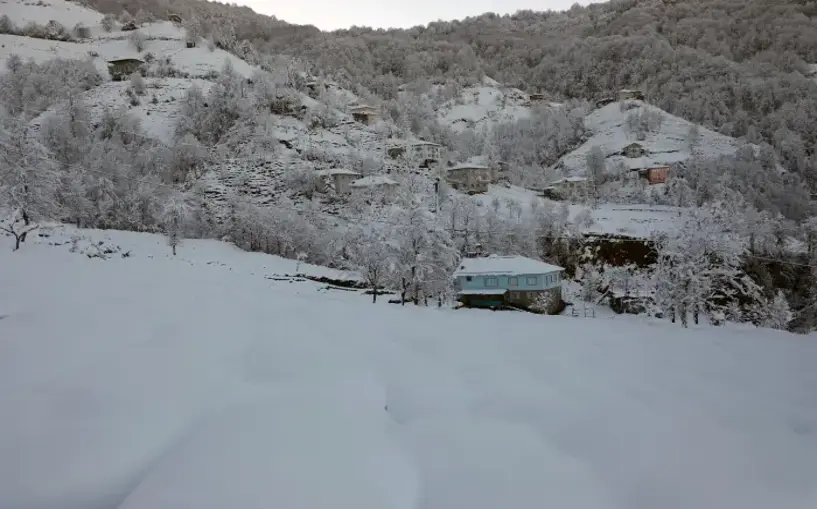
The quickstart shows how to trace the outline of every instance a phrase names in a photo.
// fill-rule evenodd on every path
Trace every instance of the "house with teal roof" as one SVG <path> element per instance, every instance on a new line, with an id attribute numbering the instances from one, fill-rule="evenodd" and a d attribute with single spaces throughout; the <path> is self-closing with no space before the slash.
<path id="1" fill-rule="evenodd" d="M 484 257 L 463 258 L 454 274 L 455 283 L 458 299 L 464 306 L 496 309 L 507 306 L 527 308 L 539 301 L 548 303 L 547 313 L 555 313 L 562 307 L 561 288 L 565 269 L 561 267 L 530 258 L 519 256 L 505 256 L 492 255 Z"/>

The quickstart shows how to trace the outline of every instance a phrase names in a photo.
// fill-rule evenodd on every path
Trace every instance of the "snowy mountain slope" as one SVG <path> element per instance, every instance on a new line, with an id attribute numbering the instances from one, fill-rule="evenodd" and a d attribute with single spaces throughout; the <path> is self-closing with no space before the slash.
<path id="1" fill-rule="evenodd" d="M 585 125 L 592 135 L 585 143 L 562 158 L 556 166 L 562 169 L 568 174 L 585 174 L 587 157 L 593 147 L 599 147 L 605 156 L 608 172 L 621 166 L 627 169 L 652 167 L 669 165 L 687 160 L 696 155 L 711 157 L 734 154 L 740 144 L 738 140 L 698 126 L 699 134 L 693 148 L 690 148 L 689 135 L 690 129 L 694 124 L 650 105 L 639 101 L 613 102 L 596 110 L 586 117 Z M 660 124 L 657 128 L 645 130 L 644 139 L 640 140 L 628 127 L 628 116 L 646 113 L 661 117 Z M 631 159 L 621 155 L 622 149 L 633 143 L 639 143 L 646 152 L 645 156 Z"/>
<path id="2" fill-rule="evenodd" d="M 140 97 L 140 104 L 133 106 L 127 93 L 130 82 L 106 82 L 84 93 L 80 94 L 78 98 L 85 104 L 90 123 L 98 122 L 106 110 L 115 111 L 123 109 L 140 121 L 141 127 L 147 136 L 166 143 L 172 140 L 180 109 L 180 102 L 191 87 L 198 86 L 206 95 L 213 83 L 204 79 L 146 78 L 146 94 Z M 32 121 L 31 126 L 36 130 L 50 116 L 56 111 L 57 106 L 43 113 Z"/>
<path id="3" fill-rule="evenodd" d="M 527 94 L 517 89 L 509 87 L 504 87 L 495 81 L 484 77 L 482 85 L 475 87 L 468 87 L 461 91 L 457 98 L 446 102 L 438 108 L 437 113 L 441 123 L 450 127 L 456 132 L 461 132 L 467 129 L 476 129 L 489 128 L 493 125 L 505 121 L 512 121 L 527 117 L 530 113 L 530 107 Z"/>
<path id="4" fill-rule="evenodd" d="M 356 292 L 324 291 L 324 285 L 264 278 L 270 272 L 287 273 L 295 262 L 243 252 L 216 242 L 187 241 L 174 259 L 161 237 L 112 231 L 83 233 L 132 250 L 128 258 L 92 259 L 70 250 L 59 231 L 12 254 L 8 239 L 0 239 L 0 386 L 0 472 L 0 506 L 21 509 L 122 509 L 294 508 L 425 509 L 559 506 L 581 509 L 628 509 L 724 507 L 808 509 L 817 503 L 812 473 L 817 470 L 816 342 L 776 331 L 739 327 L 689 329 L 630 317 L 592 319 L 375 305 Z"/>
<path id="5" fill-rule="evenodd" d="M 91 47 L 86 43 L 78 43 L 63 41 L 59 41 L 4 34 L 0 34 L 0 72 L 6 72 L 6 61 L 10 55 L 16 54 L 26 61 L 30 59 L 37 63 L 40 63 L 57 58 L 82 60 L 90 57 Z M 107 67 L 99 63 L 96 67 L 101 71 L 107 72 Z"/>
<path id="6" fill-rule="evenodd" d="M 207 77 L 222 70 L 228 60 L 236 73 L 246 78 L 251 77 L 258 69 L 232 53 L 219 49 L 210 50 L 202 44 L 192 48 L 186 48 L 184 29 L 165 21 L 142 25 L 137 31 L 145 37 L 144 48 L 139 52 L 129 40 L 134 31 L 123 32 L 117 29 L 109 33 L 98 30 L 92 31 L 96 36 L 82 42 L 70 42 L 0 34 L 0 72 L 6 72 L 5 62 L 9 55 L 16 54 L 26 60 L 31 59 L 39 63 L 55 58 L 78 59 L 92 58 L 97 68 L 105 77 L 108 73 L 107 61 L 116 59 L 133 58 L 145 59 L 148 54 L 152 55 L 156 61 L 168 59 L 174 69 L 191 77 Z"/>
<path id="7" fill-rule="evenodd" d="M 544 198 L 536 192 L 515 186 L 491 185 L 487 194 L 477 196 L 484 207 L 492 207 L 495 200 L 499 201 L 501 212 L 509 216 L 513 213 L 508 208 L 508 204 L 513 203 L 522 209 L 523 213 L 528 213 L 530 204 L 536 201 L 539 205 L 556 208 L 567 205 L 570 219 L 575 221 L 579 214 L 589 214 L 593 224 L 583 225 L 580 231 L 584 233 L 624 235 L 637 238 L 648 238 L 654 233 L 671 233 L 678 227 L 678 219 L 681 209 L 677 207 L 642 204 L 619 205 L 613 204 L 600 204 L 594 209 L 585 204 L 562 202 L 556 202 Z"/>
<path id="8" fill-rule="evenodd" d="M 78 2 L 73 2 L 65 0 L 0 0 L 0 13 L 7 15 L 16 26 L 20 28 L 31 22 L 44 25 L 53 19 L 71 30 L 76 24 L 81 23 L 90 28 L 99 25 L 103 17 L 101 13 L 83 6 Z"/>

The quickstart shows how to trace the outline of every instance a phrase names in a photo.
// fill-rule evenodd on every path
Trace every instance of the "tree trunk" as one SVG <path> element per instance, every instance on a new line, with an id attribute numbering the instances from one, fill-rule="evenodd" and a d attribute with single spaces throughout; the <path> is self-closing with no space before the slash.
<path id="1" fill-rule="evenodd" d="M 16 233 L 12 232 L 15 238 L 15 246 L 14 251 L 15 251 L 19 250 L 21 242 L 22 242 L 21 237 L 21 236 Z"/>
<path id="2" fill-rule="evenodd" d="M 176 256 L 176 245 L 174 245 L 176 244 L 172 245 L 172 252 L 173 256 Z"/>
<path id="3" fill-rule="evenodd" d="M 377 286 L 375 285 L 373 285 L 373 301 L 372 299 L 373 304 L 376 303 L 377 295 L 378 295 Z"/>

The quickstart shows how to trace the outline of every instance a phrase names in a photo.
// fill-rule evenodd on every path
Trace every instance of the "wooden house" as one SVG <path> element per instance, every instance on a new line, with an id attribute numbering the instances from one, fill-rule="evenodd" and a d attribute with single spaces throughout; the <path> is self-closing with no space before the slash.
<path id="1" fill-rule="evenodd" d="M 651 167 L 646 169 L 645 177 L 650 185 L 657 184 L 666 183 L 668 179 L 669 171 L 669 167 L 665 166 L 661 166 L 659 167 Z"/>
<path id="2" fill-rule="evenodd" d="M 485 257 L 464 258 L 454 274 L 456 288 L 459 301 L 470 307 L 497 308 L 508 306 L 527 308 L 534 304 L 541 297 L 548 297 L 549 305 L 548 313 L 555 313 L 562 308 L 561 291 L 564 269 L 541 261 L 520 256 L 503 256 L 492 255 Z"/>
<path id="3" fill-rule="evenodd" d="M 446 174 L 446 180 L 454 189 L 471 194 L 475 194 L 487 192 L 489 184 L 498 182 L 498 172 L 493 168 L 486 166 L 474 164 L 461 164 L 447 169 Z"/>
<path id="4" fill-rule="evenodd" d="M 638 90 L 628 89 L 623 89 L 619 91 L 619 101 L 634 100 L 645 101 L 645 97 L 644 93 Z"/>
<path id="5" fill-rule="evenodd" d="M 646 153 L 646 151 L 642 145 L 638 143 L 632 143 L 622 148 L 621 155 L 628 158 L 638 158 L 643 157 Z"/>
<path id="6" fill-rule="evenodd" d="M 134 72 L 138 72 L 143 64 L 146 63 L 142 60 L 137 58 L 123 58 L 108 61 L 108 69 L 113 81 L 122 81 L 128 79 Z"/>
<path id="7" fill-rule="evenodd" d="M 378 109 L 368 105 L 357 105 L 359 106 L 352 107 L 350 111 L 354 120 L 367 125 L 372 125 L 380 120 L 380 113 Z"/>
<path id="8" fill-rule="evenodd" d="M 537 104 L 542 102 L 546 100 L 544 94 L 540 93 L 531 93 L 528 97 L 530 103 L 533 104 Z"/>

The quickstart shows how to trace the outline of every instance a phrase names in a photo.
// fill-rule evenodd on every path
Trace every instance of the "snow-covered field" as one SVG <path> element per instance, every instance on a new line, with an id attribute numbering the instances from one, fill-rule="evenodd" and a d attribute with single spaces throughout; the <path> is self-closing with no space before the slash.
<path id="1" fill-rule="evenodd" d="M 438 109 L 437 114 L 441 123 L 450 127 L 456 132 L 461 132 L 468 129 L 480 130 L 484 128 L 490 128 L 494 125 L 501 122 L 510 122 L 530 116 L 530 107 L 528 103 L 526 94 L 517 89 L 504 87 L 492 79 L 485 77 L 481 86 L 465 88 L 460 94 L 457 100 L 448 101 Z"/>
<path id="2" fill-rule="evenodd" d="M 670 165 L 687 160 L 694 156 L 711 157 L 734 154 L 739 145 L 738 140 L 701 127 L 696 141 L 691 147 L 688 134 L 692 123 L 645 103 L 638 101 L 626 101 L 623 108 L 620 102 L 611 103 L 595 111 L 586 117 L 585 124 L 587 128 L 593 135 L 582 145 L 575 150 L 564 156 L 557 166 L 563 167 L 568 174 L 584 174 L 587 166 L 587 156 L 593 147 L 599 147 L 606 157 L 608 172 L 622 164 L 628 168 L 644 168 Z M 661 116 L 662 120 L 659 127 L 645 133 L 645 138 L 640 140 L 627 128 L 627 115 L 648 111 Z M 630 159 L 621 155 L 622 149 L 633 143 L 639 143 L 647 153 L 642 157 Z"/>
<path id="3" fill-rule="evenodd" d="M 83 6 L 78 2 L 72 2 L 65 0 L 0 0 L 0 14 L 8 15 L 10 20 L 20 29 L 30 22 L 44 25 L 54 19 L 69 29 L 73 28 L 76 24 L 81 23 L 88 27 L 98 26 L 104 16 L 100 13 Z"/>
<path id="4" fill-rule="evenodd" d="M 374 305 L 360 293 L 325 289 L 325 285 L 265 278 L 272 273 L 291 273 L 297 262 L 245 252 L 213 241 L 188 241 L 174 259 L 160 237 L 120 232 L 84 232 L 92 239 L 130 251 L 129 257 L 90 258 L 64 244 L 70 229 L 11 252 L 9 238 L 0 240 L 0 507 L 18 509 L 178 509 L 237 508 L 474 509 L 563 507 L 577 509 L 814 508 L 817 504 L 817 339 L 743 327 L 689 329 L 637 318 L 590 319 Z"/>
<path id="5" fill-rule="evenodd" d="M 581 232 L 600 234 L 617 234 L 648 239 L 653 233 L 668 233 L 674 231 L 679 225 L 679 219 L 681 211 L 678 207 L 643 204 L 620 205 L 614 204 L 599 204 L 595 209 L 586 204 L 551 201 L 543 198 L 536 192 L 516 186 L 490 185 L 488 194 L 477 195 L 484 206 L 491 206 L 495 198 L 500 201 L 501 209 L 507 213 L 507 207 L 501 206 L 513 201 L 527 211 L 532 201 L 558 208 L 563 203 L 567 203 L 571 219 L 575 219 L 578 214 L 588 211 L 593 220 L 593 224 L 582 228 Z"/>

